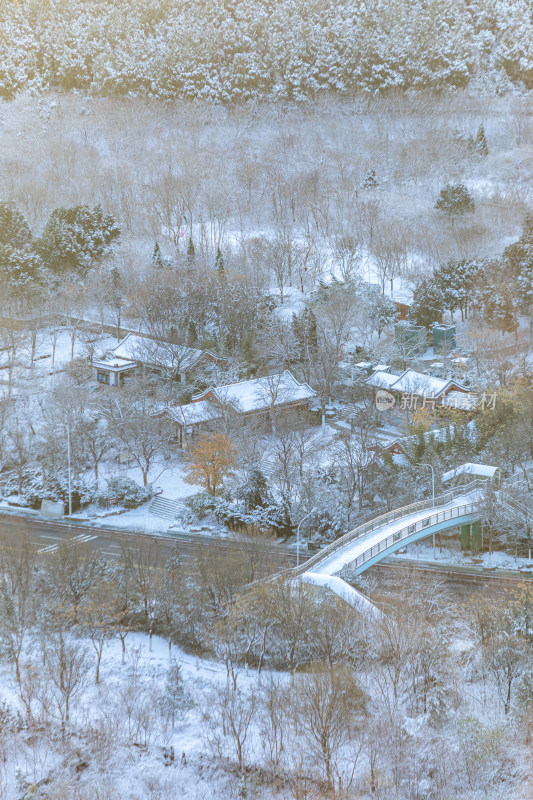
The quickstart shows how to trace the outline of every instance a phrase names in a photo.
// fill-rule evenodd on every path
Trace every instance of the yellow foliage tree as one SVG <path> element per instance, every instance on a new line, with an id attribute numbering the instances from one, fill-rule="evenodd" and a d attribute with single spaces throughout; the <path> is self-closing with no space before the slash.
<path id="1" fill-rule="evenodd" d="M 217 490 L 222 484 L 224 478 L 230 473 L 237 463 L 237 452 L 233 443 L 223 434 L 213 434 L 211 435 L 203 435 L 190 450 L 190 461 L 185 479 L 188 483 L 200 484 L 210 495 L 214 496 Z"/>

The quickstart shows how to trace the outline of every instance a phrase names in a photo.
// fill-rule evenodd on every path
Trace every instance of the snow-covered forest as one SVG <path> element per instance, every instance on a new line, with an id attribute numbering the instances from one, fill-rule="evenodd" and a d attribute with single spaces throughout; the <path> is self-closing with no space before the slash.
<path id="1" fill-rule="evenodd" d="M 489 0 L 460 1 L 382 0 L 373 3 L 318 0 L 311 2 L 250 0 L 228 3 L 206 3 L 201 0 L 138 3 L 133 0 L 82 0 L 37 2 L 30 0 L 15 3 L 3 0 L 0 27 L 1 54 L 0 93 L 9 97 L 30 85 L 37 90 L 50 85 L 114 96 L 131 92 L 165 98 L 182 97 L 234 102 L 266 98 L 299 100 L 325 92 L 339 94 L 427 88 L 438 90 L 476 84 L 486 87 L 491 93 L 505 92 L 514 86 L 532 87 L 532 14 L 527 0 L 500 2 Z"/>
<path id="2" fill-rule="evenodd" d="M 451 258 L 496 255 L 519 233 L 530 203 L 532 167 L 530 153 L 533 130 L 531 99 L 527 92 L 488 100 L 483 94 L 462 91 L 441 95 L 424 92 L 373 98 L 360 95 L 351 101 L 329 98 L 299 106 L 267 103 L 251 108 L 129 98 L 111 99 L 81 97 L 76 94 L 47 94 L 36 98 L 22 96 L 1 106 L 3 198 L 17 202 L 37 237 L 54 208 L 99 203 L 114 216 L 125 238 L 137 240 L 130 258 L 151 258 L 156 238 L 167 256 L 186 251 L 191 231 L 196 250 L 214 260 L 217 246 L 247 257 L 256 272 L 265 258 L 260 241 L 275 238 L 284 248 L 311 245 L 313 258 L 307 257 L 305 271 L 313 276 L 328 267 L 315 251 L 326 240 L 333 249 L 339 236 L 368 248 L 378 271 L 395 258 L 399 268 L 425 270 Z M 472 212 L 451 220 L 435 207 L 440 191 L 448 182 L 465 184 L 476 202 Z M 481 125 L 486 142 L 486 152 L 475 148 Z"/>
<path id="3" fill-rule="evenodd" d="M 119 560 L 107 562 L 87 544 L 63 545 L 47 556 L 36 556 L 21 531 L 17 545 L 1 551 L 0 796 L 7 798 L 98 800 L 175 800 L 264 798 L 268 800 L 321 800 L 325 798 L 447 798 L 530 798 L 531 720 L 531 588 L 525 584 L 509 595 L 503 608 L 500 594 L 477 593 L 454 599 L 437 580 L 397 571 L 393 580 L 369 581 L 364 588 L 379 603 L 385 615 L 365 620 L 343 601 L 308 586 L 281 579 L 242 591 L 258 563 L 254 555 L 205 554 L 184 562 L 176 555 L 164 561 L 156 546 L 127 544 Z"/>

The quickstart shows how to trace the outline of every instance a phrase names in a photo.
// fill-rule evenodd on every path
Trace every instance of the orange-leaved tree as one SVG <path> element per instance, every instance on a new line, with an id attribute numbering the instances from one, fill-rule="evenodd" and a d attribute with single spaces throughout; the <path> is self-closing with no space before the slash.
<path id="1" fill-rule="evenodd" d="M 190 483 L 200 484 L 212 497 L 222 484 L 224 478 L 230 473 L 237 463 L 237 452 L 235 446 L 228 437 L 222 434 L 203 435 L 190 449 L 190 462 L 185 480 Z"/>

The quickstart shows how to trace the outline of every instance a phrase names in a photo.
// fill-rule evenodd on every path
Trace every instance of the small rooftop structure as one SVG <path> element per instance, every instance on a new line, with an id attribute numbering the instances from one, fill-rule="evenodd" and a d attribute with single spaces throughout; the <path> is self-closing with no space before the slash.
<path id="1" fill-rule="evenodd" d="M 442 482 L 446 482 L 465 476 L 477 478 L 485 480 L 499 481 L 501 471 L 499 467 L 492 466 L 467 462 L 443 474 L 441 477 Z"/>
<path id="2" fill-rule="evenodd" d="M 374 370 L 375 372 L 372 362 L 368 361 L 361 361 L 354 364 L 354 367 L 361 372 L 366 372 L 369 376 Z"/>
<path id="3" fill-rule="evenodd" d="M 92 368 L 93 366 L 94 376 L 98 383 L 117 387 L 123 385 L 125 375 L 131 375 L 135 372 L 137 365 L 135 361 L 116 356 L 112 358 L 93 359 Z"/>
<path id="4" fill-rule="evenodd" d="M 404 287 L 397 289 L 392 293 L 391 298 L 395 305 L 398 313 L 398 319 L 407 321 L 409 312 L 413 299 L 413 290 L 407 287 Z"/>
<path id="5" fill-rule="evenodd" d="M 456 349 L 456 327 L 454 324 L 448 325 L 438 323 L 434 323 L 432 327 L 434 353 L 450 353 Z"/>
<path id="6" fill-rule="evenodd" d="M 398 376 L 384 371 L 375 371 L 366 381 L 366 385 L 379 389 L 390 389 L 394 383 L 398 380 Z"/>
<path id="7" fill-rule="evenodd" d="M 395 324 L 395 344 L 411 356 L 424 354 L 427 348 L 426 340 L 427 332 L 425 326 L 419 326 L 408 322 L 400 321 Z"/>

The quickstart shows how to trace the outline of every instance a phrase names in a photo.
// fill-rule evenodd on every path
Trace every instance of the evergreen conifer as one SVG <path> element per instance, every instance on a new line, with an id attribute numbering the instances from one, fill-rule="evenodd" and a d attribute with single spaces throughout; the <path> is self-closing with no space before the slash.
<path id="1" fill-rule="evenodd" d="M 480 125 L 478 129 L 475 141 L 475 150 L 477 154 L 483 157 L 488 156 L 488 147 L 483 125 Z"/>
<path id="2" fill-rule="evenodd" d="M 220 247 L 217 247 L 217 249 L 215 261 L 215 268 L 219 271 L 217 272 L 223 273 L 224 271 L 224 261 L 222 253 Z"/>
<path id="3" fill-rule="evenodd" d="M 372 168 L 366 171 L 364 179 L 362 183 L 362 188 L 368 189 L 377 187 L 378 183 L 375 170 Z"/>
<path id="4" fill-rule="evenodd" d="M 187 262 L 190 267 L 194 262 L 195 260 L 195 250 L 193 242 L 192 237 L 189 237 L 189 240 L 187 248 Z"/>
<path id="5" fill-rule="evenodd" d="M 156 240 L 153 253 L 152 259 L 154 266 L 159 267 L 163 267 L 163 260 L 158 241 Z"/>

